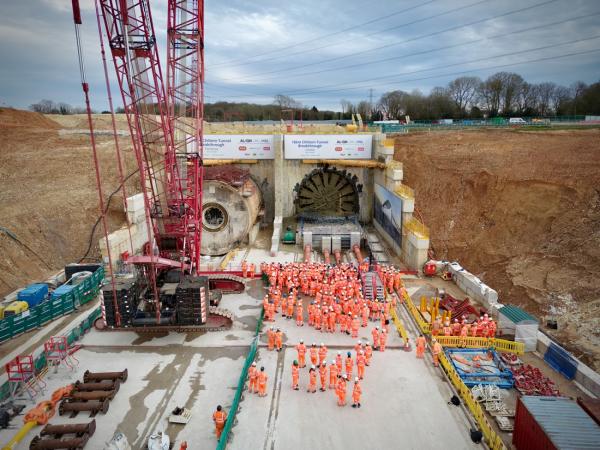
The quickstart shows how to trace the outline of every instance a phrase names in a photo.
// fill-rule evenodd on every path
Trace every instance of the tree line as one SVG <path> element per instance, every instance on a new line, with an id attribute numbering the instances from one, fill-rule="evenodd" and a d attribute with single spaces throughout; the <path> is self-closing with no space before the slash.
<path id="1" fill-rule="evenodd" d="M 589 85 L 579 80 L 567 87 L 552 82 L 528 83 L 520 74 L 509 72 L 498 72 L 484 79 L 466 76 L 456 78 L 443 87 L 434 87 L 427 95 L 419 90 L 410 91 L 395 90 L 384 93 L 375 104 L 365 100 L 354 103 L 344 99 L 340 100 L 341 111 L 320 110 L 315 106 L 309 107 L 291 97 L 281 94 L 276 95 L 271 104 L 240 103 L 224 101 L 204 104 L 205 121 L 289 120 L 299 120 L 301 115 L 303 120 L 347 120 L 357 113 L 366 121 L 386 119 L 404 119 L 407 115 L 413 120 L 478 118 L 482 117 L 600 115 L 600 81 Z M 50 100 L 42 100 L 30 106 L 31 110 L 46 114 L 84 114 L 86 109 Z M 117 108 L 116 113 L 124 113 L 123 108 Z"/>
<path id="2" fill-rule="evenodd" d="M 498 72 L 483 80 L 478 77 L 460 77 L 450 82 L 444 87 L 434 87 L 427 96 L 417 89 L 409 93 L 401 90 L 396 90 L 383 94 L 377 104 L 369 109 L 370 103 L 363 101 L 352 107 L 357 112 L 365 113 L 364 117 L 400 119 L 407 115 L 414 120 L 448 118 L 458 119 L 463 118 L 530 116 L 600 115 L 600 81 L 589 85 L 579 80 L 568 87 L 551 82 L 529 83 L 516 73 L 506 72 Z"/>

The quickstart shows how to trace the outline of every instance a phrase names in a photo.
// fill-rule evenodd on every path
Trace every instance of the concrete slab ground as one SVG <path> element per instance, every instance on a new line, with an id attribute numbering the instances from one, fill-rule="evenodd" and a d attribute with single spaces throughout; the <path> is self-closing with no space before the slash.
<path id="1" fill-rule="evenodd" d="M 376 352 L 363 382 L 362 409 L 338 408 L 333 392 L 306 393 L 307 369 L 301 370 L 301 391 L 291 390 L 291 363 L 296 357 L 295 345 L 301 337 L 308 343 L 324 342 L 331 347 L 328 360 L 335 356 L 334 352 L 350 350 L 357 341 L 348 335 L 320 333 L 309 327 L 297 327 L 294 322 L 278 317 L 275 324 L 286 332 L 285 351 L 268 353 L 262 334 L 257 359 L 259 365 L 264 365 L 269 376 L 267 397 L 260 398 L 245 391 L 230 439 L 229 449 L 248 449 L 344 448 L 348 449 L 387 448 L 433 449 L 438 448 L 466 449 L 476 447 L 469 440 L 469 423 L 462 410 L 446 404 L 452 393 L 440 372 L 433 369 L 428 361 L 417 360 L 413 354 L 399 349 L 401 342 L 392 328 L 386 353 Z M 129 377 L 111 403 L 108 414 L 96 416 L 97 430 L 86 447 L 92 450 L 101 449 L 117 430 L 124 433 L 134 449 L 142 448 L 151 432 L 161 429 L 167 431 L 177 449 L 181 441 L 186 440 L 190 449 L 212 448 L 216 445 L 211 416 L 217 404 L 221 404 L 229 413 L 240 373 L 252 339 L 265 290 L 259 280 L 251 281 L 243 294 L 223 296 L 222 305 L 236 315 L 232 328 L 223 332 L 145 335 L 134 332 L 91 332 L 82 339 L 83 348 L 74 354 L 80 363 L 75 371 L 62 368 L 46 377 L 47 387 L 44 396 L 36 399 L 36 403 L 49 397 L 54 390 L 82 378 L 84 370 L 101 371 L 129 370 Z M 167 418 L 175 406 L 185 406 L 193 412 L 188 425 L 168 425 Z M 88 422 L 87 413 L 81 413 L 75 420 L 56 415 L 50 422 L 55 424 Z M 16 431 L 21 419 L 16 418 L 11 429 L 0 430 L 0 443 L 6 443 Z M 16 449 L 25 449 L 38 431 L 38 427 Z M 360 330 L 361 338 L 370 339 L 370 328 Z M 31 401 L 24 401 L 28 409 L 34 405 Z"/>

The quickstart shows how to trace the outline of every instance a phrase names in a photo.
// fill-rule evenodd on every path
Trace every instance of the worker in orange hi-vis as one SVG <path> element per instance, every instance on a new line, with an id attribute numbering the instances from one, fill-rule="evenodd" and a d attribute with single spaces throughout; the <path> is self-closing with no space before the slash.
<path id="1" fill-rule="evenodd" d="M 386 351 L 385 350 L 387 339 L 387 333 L 385 328 L 383 328 L 379 336 L 379 350 L 382 352 Z"/>
<path id="2" fill-rule="evenodd" d="M 438 367 L 439 363 L 439 355 L 443 350 L 443 348 L 439 342 L 434 338 L 432 340 L 433 345 L 432 348 L 433 363 L 435 367 Z"/>
<path id="3" fill-rule="evenodd" d="M 313 364 L 309 370 L 309 384 L 307 390 L 307 392 L 314 393 L 316 392 L 317 380 L 317 374 L 315 366 Z"/>
<path id="4" fill-rule="evenodd" d="M 333 333 L 334 331 L 335 333 L 336 325 L 336 315 L 332 308 L 330 308 L 330 311 L 328 317 L 328 324 L 329 332 Z"/>
<path id="5" fill-rule="evenodd" d="M 366 360 L 365 355 L 364 357 L 364 353 L 362 350 L 358 353 L 357 358 L 357 365 L 358 375 L 359 379 L 363 379 L 364 375 Z"/>
<path id="6" fill-rule="evenodd" d="M 298 326 L 302 326 L 304 325 L 303 316 L 303 308 L 302 299 L 298 299 L 296 309 L 296 325 Z"/>
<path id="7" fill-rule="evenodd" d="M 354 362 L 350 352 L 347 352 L 347 356 L 345 360 L 345 372 L 349 380 L 352 378 L 353 364 Z"/>
<path id="8" fill-rule="evenodd" d="M 313 314 L 313 319 L 314 327 L 317 331 L 321 329 L 321 321 L 322 317 L 320 305 L 316 305 L 316 307 Z"/>
<path id="9" fill-rule="evenodd" d="M 332 360 L 329 366 L 330 379 L 329 380 L 329 389 L 331 389 L 335 388 L 338 374 L 339 374 L 339 371 L 335 360 Z"/>
<path id="10" fill-rule="evenodd" d="M 459 336 L 460 334 L 461 325 L 460 324 L 458 320 L 459 319 L 454 319 L 454 323 L 452 325 L 452 335 L 455 336 Z"/>
<path id="11" fill-rule="evenodd" d="M 298 353 L 298 358 L 300 367 L 303 368 L 306 366 L 305 360 L 306 352 L 307 350 L 305 345 L 301 339 L 299 343 L 296 347 L 296 349 Z"/>
<path id="12" fill-rule="evenodd" d="M 326 360 L 319 365 L 320 385 L 321 383 L 320 391 L 324 392 L 326 391 L 326 387 L 327 369 Z"/>
<path id="13" fill-rule="evenodd" d="M 275 304 L 273 301 L 269 301 L 268 313 L 268 317 L 267 320 L 270 321 L 274 321 L 275 319 Z"/>
<path id="14" fill-rule="evenodd" d="M 315 366 L 318 364 L 318 350 L 316 346 L 316 342 L 311 345 L 310 352 L 310 357 L 312 365 Z"/>
<path id="15" fill-rule="evenodd" d="M 352 407 L 355 408 L 360 408 L 361 406 L 360 400 L 361 398 L 362 389 L 359 382 L 358 376 L 355 380 L 352 395 L 352 403 L 353 401 Z"/>
<path id="16" fill-rule="evenodd" d="M 336 393 L 338 397 L 338 406 L 345 406 L 346 404 L 346 392 L 347 386 L 346 382 L 347 378 L 346 375 L 338 376 L 338 380 L 336 388 Z"/>
<path id="17" fill-rule="evenodd" d="M 469 331 L 469 324 L 465 323 L 461 328 L 459 346 L 461 347 L 465 347 L 466 345 L 466 338 L 468 337 Z"/>
<path id="18" fill-rule="evenodd" d="M 443 335 L 446 336 L 451 336 L 452 334 L 452 328 L 449 321 L 446 321 L 443 328 Z"/>
<path id="19" fill-rule="evenodd" d="M 248 270 L 248 266 L 246 260 L 243 260 L 241 264 L 242 274 L 242 275 L 245 279 L 247 276 Z"/>
<path id="20" fill-rule="evenodd" d="M 254 263 L 250 263 L 248 267 L 249 274 L 251 279 L 253 279 L 255 276 L 256 266 Z"/>
<path id="21" fill-rule="evenodd" d="M 425 337 L 421 334 L 416 340 L 416 357 L 421 359 L 424 358 L 424 354 L 426 345 L 426 341 Z"/>
<path id="22" fill-rule="evenodd" d="M 365 345 L 364 353 L 365 355 L 365 363 L 367 367 L 368 365 L 369 367 L 372 356 L 372 348 L 369 342 L 368 341 Z"/>
<path id="23" fill-rule="evenodd" d="M 354 338 L 358 337 L 358 331 L 360 327 L 360 322 L 358 316 L 355 315 L 352 320 L 351 324 L 352 330 L 352 337 Z"/>
<path id="24" fill-rule="evenodd" d="M 433 322 L 432 327 L 431 333 L 434 337 L 438 335 L 439 335 L 441 328 L 441 320 L 438 318 Z"/>
<path id="25" fill-rule="evenodd" d="M 250 393 L 254 393 L 258 392 L 258 371 L 256 366 L 256 362 L 253 362 L 249 368 L 248 373 L 248 378 L 249 382 L 248 387 Z"/>
<path id="26" fill-rule="evenodd" d="M 221 405 L 218 405 L 216 410 L 213 414 L 213 421 L 215 425 L 215 432 L 217 439 L 220 439 L 225 423 L 227 418 L 227 414 L 223 410 Z"/>
<path id="27" fill-rule="evenodd" d="M 354 347 L 354 350 L 357 355 L 362 349 L 363 351 L 362 342 L 361 340 L 360 340 L 358 340 Z"/>
<path id="28" fill-rule="evenodd" d="M 282 350 L 283 336 L 283 334 L 279 328 L 277 328 L 275 335 L 275 345 L 278 352 Z"/>
<path id="29" fill-rule="evenodd" d="M 267 381 L 268 377 L 265 372 L 263 367 L 261 367 L 259 372 L 258 373 L 258 386 L 259 390 L 258 394 L 261 398 L 262 397 L 266 396 Z"/>
<path id="30" fill-rule="evenodd" d="M 361 310 L 361 320 L 362 318 L 361 326 L 363 327 L 367 327 L 368 323 L 369 315 L 369 309 L 366 303 L 365 304 Z"/>
<path id="31" fill-rule="evenodd" d="M 320 346 L 318 353 L 319 359 L 319 363 L 320 365 L 324 363 L 326 360 L 328 350 L 324 343 L 321 343 Z"/>
<path id="32" fill-rule="evenodd" d="M 490 319 L 488 329 L 488 338 L 494 338 L 496 334 L 497 326 L 496 322 L 492 319 Z"/>
<path id="33" fill-rule="evenodd" d="M 281 307 L 282 311 L 282 314 L 285 318 L 286 314 L 289 300 L 290 301 L 291 301 L 291 297 L 290 299 L 286 294 L 283 294 L 282 297 Z"/>
<path id="34" fill-rule="evenodd" d="M 267 331 L 268 350 L 271 351 L 274 349 L 275 345 L 275 334 L 274 327 L 270 327 Z"/>
<path id="35" fill-rule="evenodd" d="M 299 390 L 299 364 L 297 360 L 294 360 L 292 366 L 292 389 L 295 390 Z"/>
<path id="36" fill-rule="evenodd" d="M 342 370 L 342 362 L 343 364 L 342 356 L 340 351 L 337 352 L 337 353 L 335 362 L 338 370 L 338 374 L 342 375 L 341 374 Z"/>
<path id="37" fill-rule="evenodd" d="M 371 332 L 373 341 L 373 348 L 374 350 L 378 350 L 379 344 L 379 327 L 375 327 Z"/>

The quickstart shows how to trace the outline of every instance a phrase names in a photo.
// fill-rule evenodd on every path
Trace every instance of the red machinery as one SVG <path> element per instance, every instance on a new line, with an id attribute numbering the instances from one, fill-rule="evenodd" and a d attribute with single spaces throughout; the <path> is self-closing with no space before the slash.
<path id="1" fill-rule="evenodd" d="M 203 18 L 204 0 L 168 0 L 168 47 L 166 84 L 164 81 L 156 41 L 149 0 L 97 0 L 97 15 L 106 35 L 124 107 L 140 178 L 148 236 L 147 254 L 141 257 L 129 258 L 128 262 L 140 265 L 142 274 L 152 292 L 157 323 L 160 323 L 160 300 L 156 282 L 160 271 L 170 268 L 180 268 L 182 272 L 198 275 L 201 255 L 203 154 L 202 147 L 204 55 L 203 46 L 204 25 Z M 72 0 L 75 21 L 82 81 L 86 98 L 94 155 L 95 145 L 88 95 L 89 87 L 85 82 L 79 32 L 81 17 L 78 0 Z M 96 171 L 103 223 L 106 235 L 105 215 L 98 162 L 95 158 Z M 120 320 L 117 313 L 117 327 Z"/>

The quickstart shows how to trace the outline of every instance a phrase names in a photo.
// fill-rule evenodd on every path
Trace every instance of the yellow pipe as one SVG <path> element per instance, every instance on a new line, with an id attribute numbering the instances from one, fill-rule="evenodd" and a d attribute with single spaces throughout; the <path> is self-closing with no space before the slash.
<path id="1" fill-rule="evenodd" d="M 259 160 L 253 159 L 205 159 L 203 163 L 206 166 L 229 165 L 227 164 L 257 164 Z"/>
<path id="2" fill-rule="evenodd" d="M 230 251 L 224 258 L 220 265 L 221 270 L 223 270 L 226 268 L 230 261 L 234 256 L 237 252 L 237 249 L 233 249 L 235 250 Z"/>
<path id="3" fill-rule="evenodd" d="M 27 435 L 30 430 L 37 426 L 37 421 L 29 421 L 24 424 L 21 428 L 15 435 L 1 450 L 13 450 L 16 445 Z"/>
<path id="4" fill-rule="evenodd" d="M 305 159 L 301 161 L 304 164 L 327 164 L 341 166 L 358 167 L 377 168 L 384 169 L 386 168 L 386 164 L 382 162 L 371 160 L 347 160 L 327 159 L 321 160 L 309 159 Z"/>

